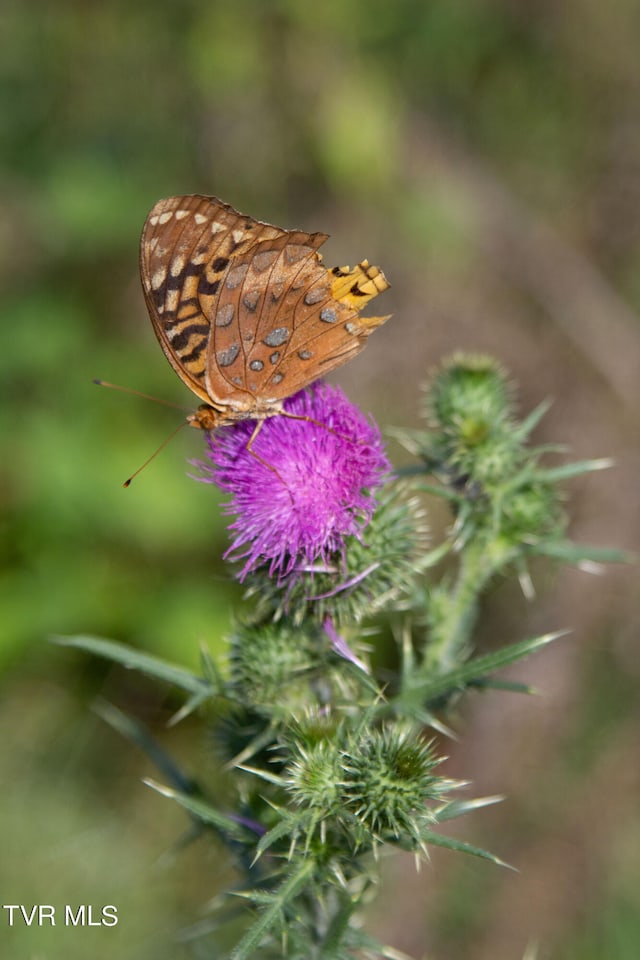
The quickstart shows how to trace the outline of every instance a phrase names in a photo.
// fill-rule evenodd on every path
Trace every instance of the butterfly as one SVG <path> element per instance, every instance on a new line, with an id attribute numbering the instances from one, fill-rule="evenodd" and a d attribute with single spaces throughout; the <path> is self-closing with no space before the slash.
<path id="1" fill-rule="evenodd" d="M 187 419 L 190 425 L 208 430 L 250 418 L 261 422 L 284 411 L 282 401 L 359 353 L 370 333 L 390 317 L 360 317 L 363 306 L 390 286 L 380 269 L 363 260 L 355 267 L 325 267 L 318 249 L 329 237 L 325 234 L 283 229 L 242 214 L 214 196 L 190 195 L 159 200 L 150 211 L 143 228 L 140 250 L 140 270 L 145 299 L 155 333 L 165 354 L 179 377 L 203 403 Z"/>

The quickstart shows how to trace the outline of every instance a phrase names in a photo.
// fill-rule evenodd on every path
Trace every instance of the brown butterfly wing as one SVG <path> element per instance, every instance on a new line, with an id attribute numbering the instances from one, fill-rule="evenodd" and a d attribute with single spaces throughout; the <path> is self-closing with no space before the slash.
<path id="1" fill-rule="evenodd" d="M 180 377 L 194 393 L 207 403 L 238 391 L 225 381 L 221 384 L 222 394 L 210 393 L 207 383 L 207 356 L 217 312 L 218 290 L 233 258 L 247 250 L 253 242 L 282 235 L 285 231 L 244 216 L 217 198 L 194 195 L 169 198 L 156 203 L 148 215 L 142 234 L 140 250 L 140 269 L 145 298 L 156 335 L 168 359 Z"/>
<path id="2" fill-rule="evenodd" d="M 316 249 L 327 239 L 326 235 L 284 230 L 244 216 L 215 198 L 195 196 L 170 198 L 156 204 L 147 218 L 141 242 L 141 271 L 146 300 L 158 339 L 178 375 L 201 399 L 227 411 L 228 417 L 266 416 L 272 406 L 360 352 L 369 333 L 387 318 L 363 318 L 358 315 L 365 303 L 389 286 L 381 272 L 364 261 L 353 270 L 342 268 L 327 271 Z"/>

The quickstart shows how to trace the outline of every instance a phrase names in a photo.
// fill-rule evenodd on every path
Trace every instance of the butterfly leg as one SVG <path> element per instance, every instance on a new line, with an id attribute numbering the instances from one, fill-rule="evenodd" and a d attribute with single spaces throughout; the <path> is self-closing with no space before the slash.
<path id="1" fill-rule="evenodd" d="M 327 425 L 327 424 L 305 415 L 296 415 L 283 410 L 280 415 L 293 419 L 305 421 L 311 423 L 324 429 L 329 433 L 338 438 L 339 440 L 354 444 L 362 445 L 362 441 L 339 433 Z"/>
<path id="2" fill-rule="evenodd" d="M 247 444 L 246 447 L 247 452 L 265 467 L 274 473 L 285 487 L 293 503 L 293 498 L 289 490 L 288 486 L 275 466 L 271 464 L 255 452 L 252 445 L 258 435 L 264 424 L 265 420 L 258 420 Z"/>
<path id="3" fill-rule="evenodd" d="M 258 460 L 270 469 L 275 469 L 261 458 L 252 448 L 254 442 L 261 430 L 264 424 L 265 420 L 258 420 L 248 441 L 246 447 L 247 451 Z"/>

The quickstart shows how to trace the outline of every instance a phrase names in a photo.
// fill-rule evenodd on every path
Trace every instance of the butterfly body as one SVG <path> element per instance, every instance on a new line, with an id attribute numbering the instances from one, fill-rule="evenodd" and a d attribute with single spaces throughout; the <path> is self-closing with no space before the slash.
<path id="1" fill-rule="evenodd" d="M 244 419 L 263 420 L 283 412 L 284 399 L 350 359 L 363 348 L 367 336 L 388 317 L 361 317 L 360 309 L 389 285 L 381 271 L 364 260 L 353 269 L 347 267 L 325 268 L 318 248 L 328 239 L 326 234 L 283 229 L 243 215 L 215 197 L 197 196 L 170 197 L 155 204 L 147 217 L 141 238 L 140 267 L 144 295 L 157 338 L 174 370 L 203 403 L 187 420 L 193 426 L 208 430 Z"/>

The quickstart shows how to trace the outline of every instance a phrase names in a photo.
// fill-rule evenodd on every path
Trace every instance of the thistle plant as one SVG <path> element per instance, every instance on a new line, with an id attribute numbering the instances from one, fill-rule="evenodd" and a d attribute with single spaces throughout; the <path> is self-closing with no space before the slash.
<path id="1" fill-rule="evenodd" d="M 458 355 L 435 372 L 424 395 L 424 428 L 395 434 L 415 460 L 408 469 L 393 471 L 378 427 L 351 404 L 339 389 L 317 383 L 286 401 L 286 415 L 268 419 L 248 450 L 253 424 L 244 422 L 207 434 L 205 456 L 191 467 L 197 480 L 215 484 L 228 494 L 230 544 L 225 556 L 234 575 L 245 585 L 245 601 L 228 642 L 227 664 L 219 665 L 203 654 L 201 675 L 103 639 L 82 637 L 63 640 L 178 685 L 187 695 L 180 718 L 197 709 L 213 732 L 215 763 L 230 773 L 224 804 L 153 746 L 153 755 L 171 782 L 149 784 L 178 803 L 220 841 L 238 870 L 239 881 L 198 929 L 203 938 L 198 956 L 295 960 L 400 957 L 364 931 L 358 916 L 379 881 L 379 853 L 393 847 L 411 851 L 421 861 L 433 844 L 501 864 L 499 856 L 439 832 L 442 822 L 466 815 L 497 798 L 469 798 L 467 785 L 448 778 L 439 743 L 447 732 L 447 707 L 473 687 L 526 692 L 527 686 L 497 678 L 499 669 L 536 651 L 559 634 L 519 639 L 490 654 L 477 653 L 473 644 L 479 598 L 496 577 L 516 576 L 531 599 L 530 560 L 541 556 L 586 567 L 616 556 L 610 552 L 580 547 L 568 541 L 561 485 L 566 478 L 607 466 L 603 460 L 550 466 L 544 462 L 552 451 L 530 445 L 530 434 L 546 410 L 544 403 L 521 421 L 516 416 L 512 389 L 503 371 L 488 357 Z M 450 507 L 451 523 L 441 543 L 428 541 L 428 497 L 443 498 Z M 398 647 L 398 669 L 378 672 L 371 664 L 371 653 L 383 632 L 391 632 Z M 137 721 L 103 705 L 103 717 L 144 748 L 150 737 Z M 229 931 L 237 933 L 239 915 L 245 927 L 234 944 Z"/>

